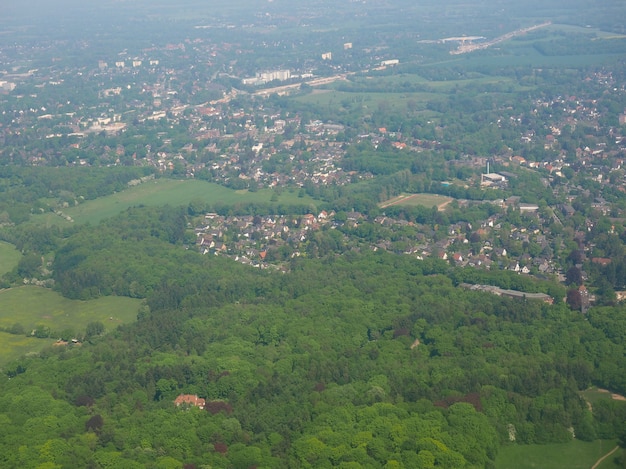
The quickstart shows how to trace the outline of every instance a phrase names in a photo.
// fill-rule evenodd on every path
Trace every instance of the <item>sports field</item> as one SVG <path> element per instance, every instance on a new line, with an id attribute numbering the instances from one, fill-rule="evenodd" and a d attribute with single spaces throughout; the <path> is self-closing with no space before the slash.
<path id="1" fill-rule="evenodd" d="M 397 205 L 412 206 L 418 206 L 420 205 L 429 208 L 437 206 L 440 211 L 444 210 L 447 205 L 454 199 L 452 198 L 436 194 L 418 193 L 420 194 L 404 194 L 386 201 L 380 204 L 381 208 Z"/>

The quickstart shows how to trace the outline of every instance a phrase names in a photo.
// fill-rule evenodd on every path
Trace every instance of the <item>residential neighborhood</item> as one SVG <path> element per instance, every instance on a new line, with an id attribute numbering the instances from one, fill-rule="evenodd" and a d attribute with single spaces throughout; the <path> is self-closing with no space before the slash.
<path id="1" fill-rule="evenodd" d="M 489 115 L 491 137 L 458 116 L 452 100 L 408 104 L 402 120 L 385 103 L 372 110 L 356 101 L 345 101 L 331 111 L 292 105 L 341 90 L 360 89 L 369 81 L 382 79 L 402 65 L 402 61 L 369 48 L 358 65 L 341 61 L 358 49 L 356 42 L 334 54 L 321 53 L 294 67 L 243 68 L 233 57 L 253 53 L 241 44 L 203 40 L 200 29 L 183 40 L 133 51 L 127 49 L 72 67 L 54 61 L 45 67 L 25 67 L 18 60 L 26 51 L 4 48 L 0 70 L 0 97 L 5 103 L 0 121 L 0 154 L 6 162 L 30 166 L 139 167 L 152 171 L 148 178 L 161 177 L 202 180 L 240 191 L 274 190 L 276 202 L 283 190 L 320 201 L 317 207 L 305 207 L 298 213 L 232 214 L 213 209 L 194 220 L 195 247 L 203 254 L 226 256 L 255 267 L 288 270 L 290 259 L 356 250 L 387 251 L 420 259 L 439 258 L 454 266 L 490 270 L 506 270 L 523 275 L 567 281 L 570 253 L 581 252 L 576 265 L 585 280 L 589 266 L 608 270 L 611 257 L 597 236 L 619 236 L 625 228 L 626 108 L 615 106 L 626 94 L 625 84 L 616 70 L 600 68 L 583 71 L 572 94 L 542 93 L 523 103 L 487 101 L 489 111 L 479 110 L 485 103 L 465 103 L 466 112 Z M 425 193 L 449 197 L 448 203 L 425 215 L 394 202 L 396 196 Z M 335 204 L 360 184 L 369 191 L 360 207 Z M 50 209 L 64 219 L 74 222 L 64 211 L 67 201 Z M 78 87 L 84 91 L 70 98 L 66 90 Z M 422 118 L 423 110 L 438 114 L 437 118 Z M 82 194 L 74 194 L 74 204 L 82 203 Z M 173 65 L 180 62 L 193 64 L 188 68 Z M 202 78 L 212 69 L 211 79 Z"/>

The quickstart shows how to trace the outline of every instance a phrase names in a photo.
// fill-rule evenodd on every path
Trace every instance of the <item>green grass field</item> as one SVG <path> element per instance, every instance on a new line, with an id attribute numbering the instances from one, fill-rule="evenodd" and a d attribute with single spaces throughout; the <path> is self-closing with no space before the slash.
<path id="1" fill-rule="evenodd" d="M 405 83 L 417 85 L 423 85 L 430 89 L 434 90 L 435 92 L 414 93 L 420 97 L 431 99 L 437 97 L 439 92 L 449 92 L 460 87 L 469 87 L 477 85 L 492 85 L 496 84 L 501 85 L 505 84 L 507 85 L 518 86 L 512 78 L 503 76 L 493 76 L 483 75 L 475 72 L 462 79 L 438 81 L 427 80 L 418 75 L 408 74 L 403 74 L 379 77 L 372 79 L 378 84 L 401 84 Z"/>
<path id="2" fill-rule="evenodd" d="M 599 464 L 596 469 L 623 469 L 623 465 L 619 463 L 619 458 L 626 457 L 626 450 L 620 448 L 613 454 Z"/>
<path id="3" fill-rule="evenodd" d="M 270 202 L 274 192 L 269 189 L 264 189 L 257 192 L 241 191 L 232 190 L 219 185 L 198 180 L 185 180 L 159 179 L 150 181 L 115 194 L 89 201 L 62 211 L 69 216 L 77 223 L 90 223 L 95 224 L 107 218 L 114 216 L 130 207 L 140 205 L 160 205 L 185 206 L 195 200 L 200 200 L 206 203 L 217 203 L 230 204 L 254 202 Z M 308 196 L 300 198 L 296 191 L 283 190 L 275 203 L 280 204 L 307 205 L 316 205 L 316 201 Z M 48 225 L 52 224 L 63 225 L 69 223 L 57 215 L 48 213 L 43 215 L 37 215 L 32 218 L 34 223 Z"/>
<path id="4" fill-rule="evenodd" d="M 316 89 L 313 93 L 293 97 L 293 100 L 322 110 L 337 109 L 339 114 L 369 113 L 381 106 L 404 112 L 410 102 L 411 113 L 419 113 L 423 118 L 434 119 L 441 116 L 437 113 L 426 108 L 428 103 L 445 99 L 451 93 L 456 92 L 460 89 L 468 89 L 476 86 L 487 87 L 491 86 L 500 93 L 508 93 L 522 91 L 526 91 L 531 88 L 519 86 L 511 77 L 497 76 L 487 76 L 481 73 L 474 72 L 462 79 L 452 80 L 431 81 L 415 73 L 400 73 L 393 75 L 384 75 L 368 77 L 354 77 L 351 82 L 338 81 Z M 454 58 L 451 62 L 460 61 L 465 66 L 463 59 Z M 384 92 L 395 88 L 396 92 Z"/>
<path id="5" fill-rule="evenodd" d="M 576 440 L 569 443 L 563 444 L 535 445 L 508 445 L 501 448 L 497 457 L 495 466 L 498 469 L 589 469 L 603 456 L 613 449 L 617 444 L 615 440 L 598 440 L 594 442 L 584 442 Z M 616 468 L 612 457 L 608 457 L 599 468 L 604 469 Z"/>
<path id="6" fill-rule="evenodd" d="M 455 199 L 441 195 L 424 193 L 419 194 L 404 194 L 386 201 L 380 204 L 381 209 L 387 207 L 394 205 L 413 206 L 418 206 L 420 205 L 429 208 L 436 206 L 441 210 L 450 202 Z"/>
<path id="7" fill-rule="evenodd" d="M 49 289 L 33 286 L 32 285 L 0 291 L 0 327 L 9 328 L 17 323 L 21 324 L 25 331 L 29 332 L 39 325 L 49 327 L 52 331 L 72 330 L 78 333 L 83 332 L 89 322 L 98 321 L 102 322 L 108 332 L 123 323 L 129 323 L 135 320 L 141 300 L 124 297 L 109 296 L 88 301 L 70 300 Z M 54 341 L 31 338 L 24 335 L 14 335 L 4 333 L 0 334 L 0 365 L 29 352 L 35 352 Z"/>
<path id="8" fill-rule="evenodd" d="M 578 33 L 587 35 L 590 34 L 595 34 L 599 38 L 608 39 L 623 38 L 626 36 L 617 34 L 613 32 L 604 31 L 596 28 L 578 26 L 574 25 L 562 24 L 558 23 L 554 23 L 546 27 L 546 30 L 551 31 L 561 31 L 569 33 Z"/>
<path id="9" fill-rule="evenodd" d="M 593 406 L 597 401 L 611 399 L 611 394 L 605 390 L 601 391 L 594 387 L 581 392 L 580 393 L 584 399 L 588 402 Z"/>
<path id="10" fill-rule="evenodd" d="M 40 339 L 18 335 L 11 334 L 4 332 L 0 332 L 0 371 L 4 365 L 5 365 L 24 356 L 34 353 L 37 353 L 54 343 L 56 339 Z"/>
<path id="11" fill-rule="evenodd" d="M 407 100 L 413 100 L 418 103 L 425 103 L 432 100 L 441 99 L 441 95 L 434 93 L 411 92 L 405 93 L 388 93 L 378 92 L 356 91 L 355 92 L 331 90 L 326 89 L 313 93 L 302 96 L 295 97 L 294 100 L 303 103 L 326 108 L 333 107 L 341 107 L 343 102 L 350 105 L 357 101 L 359 106 L 370 109 L 376 109 L 379 103 L 384 103 L 392 107 L 399 106 L 405 109 Z"/>
<path id="12" fill-rule="evenodd" d="M 0 275 L 4 275 L 6 273 L 11 271 L 17 265 L 19 261 L 22 256 L 20 252 L 16 250 L 15 246 L 11 244 L 4 242 L 0 242 Z"/>

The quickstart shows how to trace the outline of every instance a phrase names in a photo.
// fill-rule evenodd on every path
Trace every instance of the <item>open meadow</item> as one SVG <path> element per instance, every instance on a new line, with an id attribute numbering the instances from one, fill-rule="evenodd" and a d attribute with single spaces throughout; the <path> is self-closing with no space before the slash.
<path id="1" fill-rule="evenodd" d="M 256 192 L 242 191 L 237 191 L 215 184 L 198 180 L 188 180 L 156 179 L 111 195 L 87 201 L 77 206 L 64 209 L 63 213 L 69 216 L 77 223 L 90 223 L 95 224 L 107 218 L 114 216 L 132 206 L 145 205 L 160 206 L 158 205 L 186 206 L 193 201 L 201 201 L 208 204 L 220 203 L 227 205 L 231 204 L 257 202 L 270 202 L 275 192 L 270 189 L 264 189 Z M 296 191 L 283 190 L 273 202 L 277 204 L 300 205 L 315 205 L 317 201 L 307 196 L 299 197 Z M 69 223 L 60 216 L 48 213 L 34 216 L 33 221 L 39 224 L 64 224 Z"/>
<path id="2" fill-rule="evenodd" d="M 546 27 L 547 31 L 556 32 L 561 31 L 567 33 L 574 33 L 583 34 L 588 36 L 593 34 L 596 38 L 603 39 L 617 39 L 626 38 L 626 36 L 622 34 L 617 34 L 612 32 L 604 31 L 600 29 L 591 27 L 586 27 L 570 24 L 554 23 Z"/>
<path id="3" fill-rule="evenodd" d="M 9 329 L 19 324 L 24 333 L 20 334 L 0 333 L 0 365 L 29 352 L 36 352 L 46 345 L 50 344 L 54 340 L 32 338 L 25 335 L 41 325 L 53 331 L 73 331 L 81 334 L 90 322 L 100 321 L 108 333 L 120 324 L 134 322 L 142 300 L 125 297 L 108 296 L 86 301 L 68 299 L 49 289 L 33 286 L 24 286 L 0 291 L 0 328 Z"/>
<path id="4" fill-rule="evenodd" d="M 597 402 L 601 400 L 614 399 L 622 400 L 626 400 L 623 396 L 617 394 L 613 394 L 608 391 L 604 389 L 600 389 L 596 387 L 592 387 L 588 389 L 580 392 L 581 396 L 592 406 Z"/>
<path id="5" fill-rule="evenodd" d="M 0 332 L 0 372 L 4 366 L 21 357 L 40 352 L 45 348 L 53 344 L 57 339 L 40 339 L 23 335 L 17 335 L 4 332 Z"/>
<path id="6" fill-rule="evenodd" d="M 14 245 L 4 242 L 0 242 L 0 275 L 4 275 L 6 273 L 11 271 L 18 263 L 22 255 L 19 251 L 17 251 Z"/>
<path id="7" fill-rule="evenodd" d="M 591 469 L 597 461 L 617 446 L 616 440 L 597 440 L 593 442 L 584 442 L 577 439 L 569 443 L 540 445 L 506 445 L 500 448 L 495 465 L 496 469 Z M 615 465 L 613 457 L 607 457 L 597 469 L 616 469 L 620 466 Z"/>
<path id="8" fill-rule="evenodd" d="M 423 109 L 427 102 L 437 99 L 441 99 L 442 95 L 436 93 L 424 92 L 406 92 L 390 93 L 361 90 L 352 90 L 318 89 L 316 92 L 302 96 L 295 97 L 294 100 L 298 102 L 323 108 L 339 108 L 343 107 L 349 109 L 357 105 L 361 108 L 368 109 L 375 109 L 382 103 L 391 107 L 399 107 L 406 108 L 407 99 L 416 102 Z M 384 79 L 378 82 L 381 87 L 386 85 Z"/>

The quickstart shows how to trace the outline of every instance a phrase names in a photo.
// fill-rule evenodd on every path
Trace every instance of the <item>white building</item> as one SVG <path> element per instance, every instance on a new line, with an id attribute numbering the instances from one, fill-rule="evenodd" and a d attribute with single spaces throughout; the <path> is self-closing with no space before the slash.
<path id="1" fill-rule="evenodd" d="M 260 85 L 276 80 L 280 81 L 284 81 L 290 79 L 291 75 L 290 70 L 276 70 L 272 71 L 257 73 L 254 78 L 245 78 L 241 80 L 244 85 Z"/>
<path id="2" fill-rule="evenodd" d="M 12 91 L 16 88 L 16 84 L 11 82 L 5 81 L 0 81 L 0 89 L 6 91 Z"/>
<path id="3" fill-rule="evenodd" d="M 399 63 L 399 59 L 389 59 L 391 60 L 386 60 L 381 62 L 381 66 L 389 66 L 398 65 Z"/>
<path id="4" fill-rule="evenodd" d="M 507 181 L 506 177 L 500 174 L 496 173 L 488 173 L 484 174 L 481 174 L 481 186 L 488 186 L 502 184 L 506 183 Z"/>

